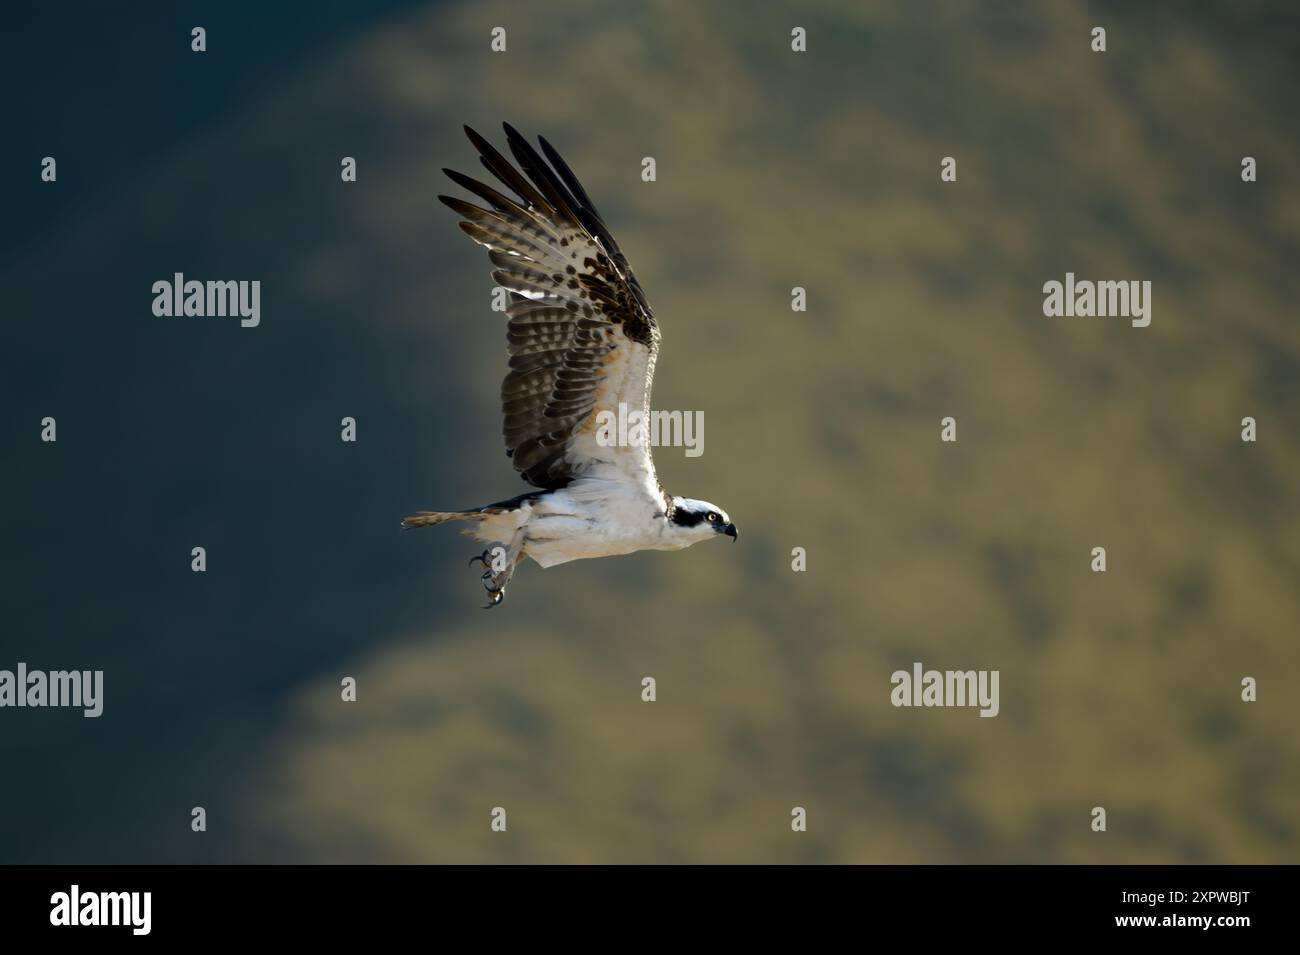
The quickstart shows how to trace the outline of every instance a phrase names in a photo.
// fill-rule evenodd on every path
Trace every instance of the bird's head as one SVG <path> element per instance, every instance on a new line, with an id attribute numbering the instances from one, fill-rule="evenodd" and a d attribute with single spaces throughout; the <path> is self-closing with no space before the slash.
<path id="1" fill-rule="evenodd" d="M 684 546 L 721 535 L 729 536 L 734 542 L 738 537 L 737 527 L 719 506 L 707 502 L 673 495 L 672 500 L 673 507 L 670 519 L 669 533 L 682 541 Z"/>

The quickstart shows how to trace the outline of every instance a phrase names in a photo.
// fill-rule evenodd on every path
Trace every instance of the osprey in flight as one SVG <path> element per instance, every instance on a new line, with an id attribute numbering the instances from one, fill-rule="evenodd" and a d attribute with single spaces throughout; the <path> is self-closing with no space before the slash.
<path id="1" fill-rule="evenodd" d="M 466 533 L 489 546 L 470 563 L 481 562 L 489 609 L 500 603 L 517 564 L 529 557 L 545 568 L 576 559 L 621 555 L 643 550 L 677 550 L 723 534 L 735 541 L 738 531 L 724 510 L 708 502 L 668 494 L 658 482 L 648 441 L 643 437 L 619 446 L 596 423 L 602 411 L 617 415 L 621 404 L 647 419 L 660 332 L 642 290 L 619 247 L 573 172 L 544 138 L 538 139 L 546 160 L 513 128 L 505 123 L 507 141 L 519 170 L 472 128 L 465 128 L 485 167 L 515 195 L 510 196 L 453 170 L 444 170 L 453 181 L 482 200 L 487 208 L 448 196 L 438 198 L 462 217 L 460 229 L 489 250 L 495 283 L 510 292 L 508 335 L 509 369 L 501 388 L 507 456 L 533 490 L 511 499 L 465 511 L 421 512 L 401 522 L 406 529 L 456 520 L 474 522 Z"/>

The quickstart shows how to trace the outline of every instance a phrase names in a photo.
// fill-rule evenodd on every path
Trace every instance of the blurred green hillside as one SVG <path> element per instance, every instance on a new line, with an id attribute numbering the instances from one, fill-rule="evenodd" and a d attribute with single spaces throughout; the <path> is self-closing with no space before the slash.
<path id="1" fill-rule="evenodd" d="M 1295 504 L 1300 336 L 1294 317 L 1300 216 L 1294 123 L 1284 120 L 1296 70 L 1267 31 L 1233 33 L 1206 19 L 1070 7 L 918 15 L 916 9 L 826 3 L 798 15 L 746 5 L 652 4 L 633 17 L 580 2 L 528 13 L 502 3 L 407 19 L 354 51 L 403 122 L 429 125 L 427 148 L 388 158 L 395 195 L 425 196 L 436 165 L 466 166 L 473 154 L 447 128 L 506 119 L 560 143 L 629 253 L 665 329 L 655 406 L 705 410 L 707 451 L 698 461 L 659 451 L 666 486 L 724 503 L 744 528 L 744 544 L 522 573 L 502 614 L 448 625 L 434 603 L 429 627 L 356 662 L 365 705 L 341 707 L 327 684 L 306 691 L 276 753 L 275 795 L 259 800 L 272 827 L 316 859 L 588 861 L 1295 861 L 1300 810 L 1296 748 L 1300 545 Z M 439 221 L 422 347 L 434 353 L 500 338 L 485 313 L 482 257 Z M 1003 715 L 892 709 L 888 674 L 912 663 L 1002 670 Z M 1070 270 L 1082 277 L 1152 279 L 1155 321 L 1142 331 L 1116 320 L 1044 320 L 1041 284 Z M 489 433 L 446 472 L 447 447 L 421 442 L 433 503 L 490 498 L 506 469 Z M 463 405 L 491 429 L 500 359 L 489 353 Z M 809 807 L 811 831 L 796 839 L 787 825 L 791 805 Z M 492 57 L 484 39 L 491 25 L 508 27 L 508 53 Z M 488 832 L 488 808 L 510 811 L 509 839 Z M 1093 24 L 1108 26 L 1109 52 L 1094 55 L 1086 41 Z M 1238 701 L 1241 676 L 1262 680 L 1260 704 Z M 1256 447 L 1238 441 L 1244 414 L 1263 422 Z M 1261 182 L 1239 182 L 1240 156 L 1258 157 Z M 790 25 L 808 28 L 809 53 L 788 51 Z M 938 182 L 943 155 L 958 157 L 958 184 Z M 1089 832 L 1092 806 L 1108 807 L 1110 832 Z M 958 418 L 959 443 L 941 445 L 938 421 Z M 808 288 L 808 314 L 790 313 L 791 286 Z M 1110 572 L 1091 574 L 1088 553 L 1106 545 Z M 657 158 L 658 182 L 638 181 L 640 157 Z M 639 701 L 642 676 L 657 677 L 659 702 Z M 806 575 L 789 570 L 794 545 L 810 552 Z M 440 582 L 461 572 L 442 558 L 427 569 Z M 438 602 L 471 600 L 469 578 Z"/>
<path id="2" fill-rule="evenodd" d="M 214 689 L 197 742 L 158 760 L 160 778 L 225 754 L 176 798 L 220 786 L 219 858 L 257 861 L 402 862 L 1295 862 L 1300 856 L 1300 516 L 1293 477 L 1300 472 L 1300 179 L 1295 119 L 1297 13 L 1289 5 L 943 4 L 943 12 L 896 4 L 598 3 L 449 3 L 399 16 L 339 47 L 231 123 L 200 138 L 130 202 L 133 222 L 161 237 L 189 194 L 224 197 L 206 216 L 212 249 L 229 242 L 280 279 L 255 347 L 226 367 L 264 414 L 250 442 L 321 442 L 291 476 L 264 466 L 268 502 L 229 528 L 260 580 L 220 602 L 246 608 L 221 666 L 234 683 L 261 669 L 283 682 L 239 696 L 242 716 Z M 413 509 L 472 506 L 523 491 L 500 447 L 498 396 L 505 331 L 489 307 L 489 264 L 433 198 L 454 189 L 439 167 L 478 171 L 462 122 L 500 142 L 499 121 L 545 135 L 576 169 L 634 266 L 664 330 L 654 407 L 705 412 L 705 455 L 660 448 L 656 463 L 668 490 L 721 503 L 742 529 L 740 543 L 519 571 L 501 610 L 482 614 L 471 544 L 448 529 L 397 535 L 396 520 Z M 891 707 L 889 674 L 912 665 L 1001 670 L 1001 715 Z M 1043 317 L 1042 284 L 1077 277 L 1152 281 L 1153 322 Z M 339 453 L 335 421 L 356 406 L 357 381 L 367 382 L 356 453 Z M 246 442 L 228 434 L 211 467 L 242 487 Z M 358 156 L 357 189 L 337 184 L 337 155 Z M 89 223 L 59 248 L 91 248 L 101 226 Z M 488 831 L 493 806 L 509 811 L 508 835 Z M 339 702 L 339 679 L 357 677 L 358 703 Z M 939 442 L 941 417 L 958 419 L 957 444 Z M 1240 702 L 1242 677 L 1259 679 L 1259 702 Z M 1259 419 L 1259 443 L 1240 442 L 1245 415 Z M 808 833 L 789 831 L 794 805 L 808 808 Z M 940 183 L 941 157 L 957 158 L 958 182 Z M 1107 27 L 1108 52 L 1089 50 L 1091 27 Z M 794 25 L 807 27 L 808 53 L 789 51 Z M 1108 832 L 1090 832 L 1091 807 L 1107 808 Z M 1244 155 L 1258 159 L 1259 182 L 1240 182 Z M 508 52 L 489 51 L 492 27 L 507 28 Z M 808 312 L 790 311 L 791 287 L 807 288 Z M 1107 548 L 1108 573 L 1089 571 L 1094 546 Z M 807 548 L 808 572 L 790 571 L 794 546 Z M 658 181 L 639 180 L 644 156 L 656 157 Z M 639 699 L 645 675 L 659 684 L 654 705 Z M 191 858 L 180 840 L 159 854 Z"/>

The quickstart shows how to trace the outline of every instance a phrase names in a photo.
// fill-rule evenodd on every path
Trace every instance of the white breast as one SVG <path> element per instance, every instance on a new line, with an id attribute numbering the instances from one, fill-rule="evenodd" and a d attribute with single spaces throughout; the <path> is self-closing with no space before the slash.
<path id="1" fill-rule="evenodd" d="M 642 486 L 629 483 L 621 474 L 617 480 L 589 473 L 561 490 L 545 496 L 533 508 L 524 528 L 524 553 L 545 568 L 572 560 L 625 554 L 647 549 L 663 549 L 663 503 L 657 493 L 651 494 Z"/>

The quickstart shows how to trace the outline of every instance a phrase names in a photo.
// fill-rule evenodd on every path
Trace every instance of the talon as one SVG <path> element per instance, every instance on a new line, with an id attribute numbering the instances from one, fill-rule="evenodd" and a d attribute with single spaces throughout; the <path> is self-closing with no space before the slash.
<path id="1" fill-rule="evenodd" d="M 483 566 L 484 570 L 480 577 L 490 602 L 483 609 L 491 609 L 499 605 L 503 601 L 505 588 L 510 580 L 512 567 L 504 571 L 499 571 L 492 565 L 498 548 L 493 545 L 470 559 L 469 566 L 473 566 L 476 561 Z"/>

